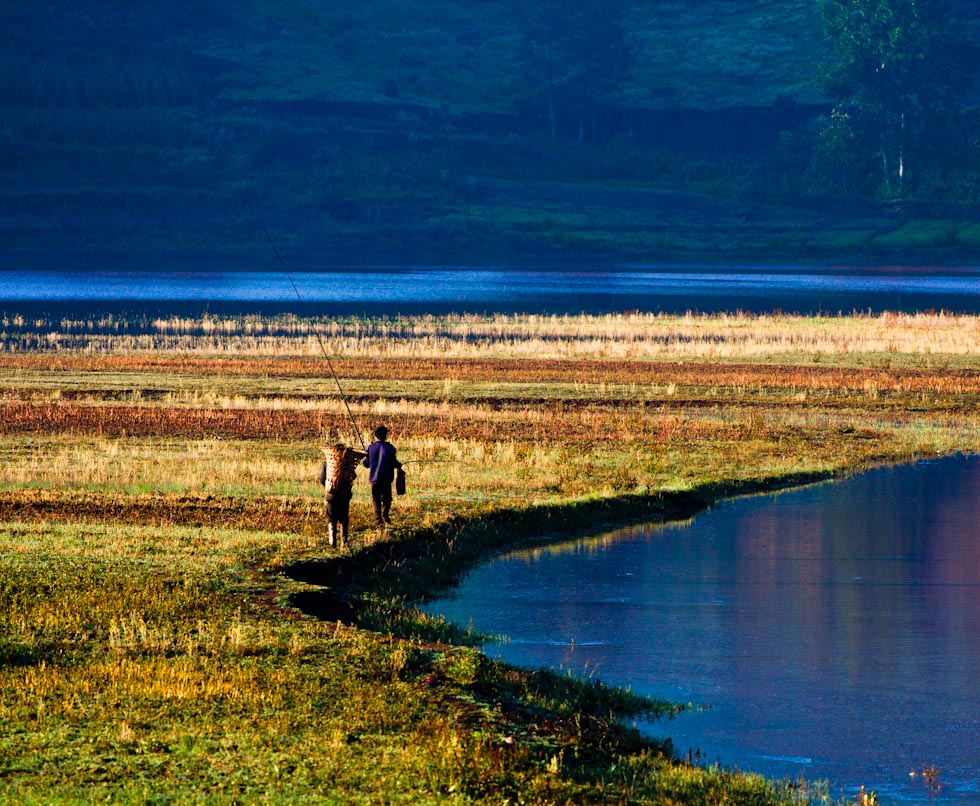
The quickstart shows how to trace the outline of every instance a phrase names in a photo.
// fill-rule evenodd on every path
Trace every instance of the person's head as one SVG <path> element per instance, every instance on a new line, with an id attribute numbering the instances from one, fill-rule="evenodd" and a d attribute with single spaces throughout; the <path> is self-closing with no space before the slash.
<path id="1" fill-rule="evenodd" d="M 374 434 L 375 438 L 380 441 L 386 441 L 388 434 L 388 429 L 384 425 L 380 425 L 375 429 Z"/>

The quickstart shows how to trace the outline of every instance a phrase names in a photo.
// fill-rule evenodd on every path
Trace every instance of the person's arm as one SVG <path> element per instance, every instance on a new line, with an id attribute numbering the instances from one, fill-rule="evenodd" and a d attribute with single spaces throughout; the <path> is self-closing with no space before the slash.
<path id="1" fill-rule="evenodd" d="M 321 469 L 319 477 L 319 483 L 321 486 L 325 486 L 327 470 L 327 466 L 326 462 L 322 462 Z"/>

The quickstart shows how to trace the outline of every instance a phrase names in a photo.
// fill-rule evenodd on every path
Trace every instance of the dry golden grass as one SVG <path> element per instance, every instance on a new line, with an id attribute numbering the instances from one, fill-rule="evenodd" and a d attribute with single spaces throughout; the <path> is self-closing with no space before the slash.
<path id="1" fill-rule="evenodd" d="M 119 321 L 108 335 L 82 323 L 65 323 L 40 352 L 0 354 L 4 390 L 0 484 L 8 490 L 39 488 L 62 500 L 66 491 L 150 498 L 134 508 L 123 503 L 113 511 L 143 512 L 152 522 L 196 522 L 201 516 L 172 497 L 215 497 L 214 512 L 229 517 L 229 500 L 244 499 L 255 511 L 232 522 L 266 529 L 297 528 L 309 535 L 321 500 L 313 482 L 320 460 L 317 445 L 339 438 L 358 445 L 324 360 L 308 344 L 316 328 L 339 357 L 335 363 L 365 441 L 374 422 L 388 422 L 410 474 L 410 494 L 398 503 L 403 520 L 420 527 L 454 514 L 596 496 L 687 489 L 709 479 L 836 471 L 859 463 L 978 446 L 975 414 L 980 397 L 978 318 L 935 314 L 829 317 L 636 315 L 590 317 L 426 317 L 392 320 L 207 319 L 155 321 L 153 334 L 129 335 Z M 358 524 L 370 518 L 362 484 L 353 510 Z M 38 512 L 44 500 L 34 498 L 27 511 Z M 60 337 L 79 340 L 71 349 L 63 348 Z"/>
<path id="2" fill-rule="evenodd" d="M 597 316 L 473 315 L 372 320 L 340 319 L 306 320 L 285 317 L 277 320 L 248 317 L 154 320 L 146 332 L 131 332 L 136 326 L 123 323 L 69 321 L 41 323 L 46 332 L 38 339 L 32 323 L 23 323 L 23 337 L 14 326 L 4 334 L 3 351 L 36 353 L 74 351 L 97 355 L 163 352 L 234 358 L 246 356 L 320 356 L 320 337 L 330 355 L 352 358 L 503 358 L 642 360 L 758 360 L 779 355 L 812 361 L 858 356 L 968 356 L 976 353 L 980 332 L 976 317 L 937 313 L 828 316 L 754 315 L 674 315 L 634 313 Z M 5 324 L 14 325 L 16 319 L 8 317 Z"/>

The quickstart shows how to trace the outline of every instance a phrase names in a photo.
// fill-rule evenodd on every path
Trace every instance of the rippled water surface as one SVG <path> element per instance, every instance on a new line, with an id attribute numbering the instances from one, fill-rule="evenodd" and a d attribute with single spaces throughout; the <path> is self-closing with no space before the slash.
<path id="1" fill-rule="evenodd" d="M 834 792 L 852 794 L 862 785 L 877 790 L 886 801 L 980 803 L 980 459 L 959 457 L 877 470 L 837 482 L 723 503 L 686 524 L 632 529 L 554 547 L 513 554 L 471 572 L 453 599 L 434 603 L 427 608 L 482 631 L 510 636 L 510 642 L 487 647 L 488 652 L 516 664 L 565 668 L 658 697 L 711 707 L 645 727 L 657 735 L 671 735 L 680 754 L 699 749 L 704 760 L 769 774 L 829 781 Z M 941 790 L 933 792 L 920 771 L 935 765 Z"/>
<path id="2" fill-rule="evenodd" d="M 980 269 L 970 267 L 934 269 L 882 268 L 681 267 L 639 266 L 617 271 L 409 268 L 356 271 L 287 272 L 45 271 L 0 271 L 0 302 L 7 306 L 17 302 L 190 302 L 240 308 L 293 306 L 299 301 L 325 311 L 357 313 L 474 312 L 603 312 L 633 310 L 672 312 L 741 310 L 754 311 L 820 312 L 942 309 L 980 314 Z"/>

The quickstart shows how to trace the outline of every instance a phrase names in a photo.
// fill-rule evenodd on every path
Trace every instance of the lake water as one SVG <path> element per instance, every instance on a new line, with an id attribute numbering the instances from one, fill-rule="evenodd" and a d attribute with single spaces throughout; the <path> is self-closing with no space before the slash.
<path id="1" fill-rule="evenodd" d="M 883 802 L 980 804 L 980 459 L 956 457 L 912 465 L 877 469 L 837 482 L 724 502 L 687 523 L 630 529 L 562 545 L 515 553 L 472 571 L 452 599 L 431 603 L 426 609 L 483 632 L 509 636 L 510 642 L 486 646 L 487 653 L 516 664 L 567 669 L 654 696 L 709 707 L 642 727 L 655 735 L 670 735 L 680 756 L 699 748 L 702 761 L 784 777 L 830 781 L 832 792 L 853 795 L 861 785 L 878 791 Z M 934 793 L 920 771 L 935 766 L 941 790 Z"/>
<path id="2" fill-rule="evenodd" d="M 475 312 L 598 313 L 638 310 L 671 313 L 733 311 L 827 312 L 944 310 L 980 314 L 980 267 L 941 268 L 749 267 L 632 266 L 619 270 L 522 270 L 507 268 L 383 268 L 353 271 L 327 269 L 318 272 L 76 271 L 0 271 L 0 309 L 17 313 L 18 307 L 66 309 L 79 305 L 158 312 L 173 308 L 219 312 L 284 311 L 360 314 Z"/>

